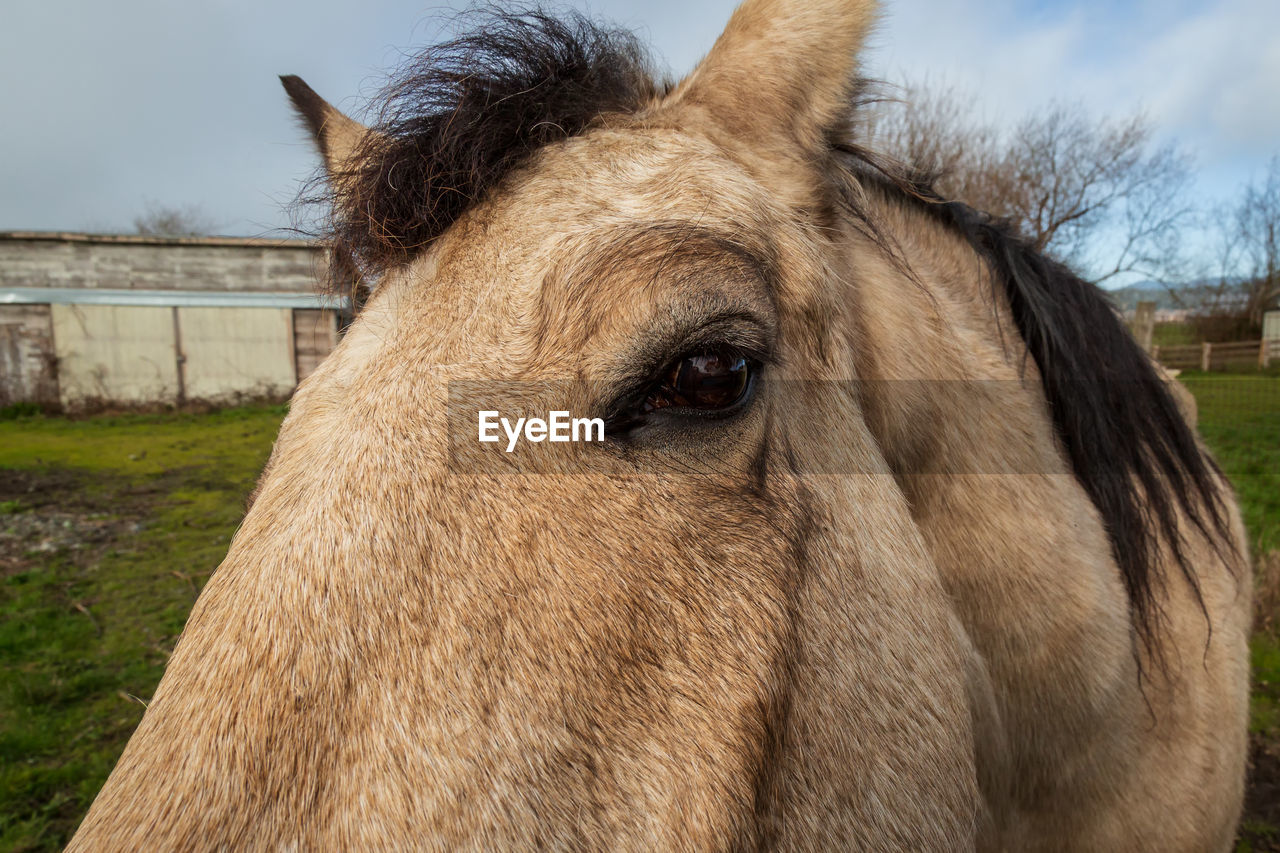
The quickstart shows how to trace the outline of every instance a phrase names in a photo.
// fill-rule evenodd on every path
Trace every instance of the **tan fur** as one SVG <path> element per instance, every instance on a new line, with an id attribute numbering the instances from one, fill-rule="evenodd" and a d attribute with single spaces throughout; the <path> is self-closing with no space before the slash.
<path id="1" fill-rule="evenodd" d="M 830 213 L 832 169 L 819 150 L 871 14 L 867 3 L 748 2 L 703 65 L 666 104 L 549 148 L 410 265 L 386 279 L 336 351 L 298 390 L 252 509 L 196 607 L 148 711 L 70 848 L 555 849 L 1227 849 L 1239 810 L 1243 769 L 1247 592 L 1210 553 L 1196 555 L 1214 635 L 1170 568 L 1165 639 L 1175 665 L 1140 694 L 1123 591 L 1099 517 L 1060 455 L 1034 374 L 1020 382 L 1018 353 L 1002 349 L 976 255 L 939 225 L 871 192 L 878 216 L 916 266 L 923 290 Z M 664 448 L 639 447 L 601 472 L 558 457 L 507 474 L 484 468 L 475 446 L 451 440 L 450 407 L 472 412 L 501 379 L 518 380 L 529 409 L 590 408 L 652 338 L 729 309 L 778 344 L 754 406 L 715 437 L 675 436 Z M 771 259 L 772 277 L 728 257 L 696 251 L 655 223 L 694 225 Z M 788 162 L 761 135 L 790 133 L 799 111 L 809 116 Z M 721 92 L 768 92 L 736 113 Z M 820 81 L 807 106 L 796 103 L 803 79 Z M 909 380 L 908 393 L 856 380 Z M 993 380 L 990 386 L 919 380 Z"/>
<path id="2" fill-rule="evenodd" d="M 1248 697 L 1247 649 L 1249 588 L 1187 527 L 1209 615 L 1208 624 L 1170 554 L 1164 555 L 1167 674 L 1148 658 L 1145 697 L 1139 688 L 1123 589 L 1097 512 L 1056 451 L 1035 369 L 1000 344 L 1018 335 L 1010 324 L 998 330 L 996 316 L 1008 318 L 1007 306 L 992 313 L 986 283 L 972 273 L 972 250 L 895 202 L 882 201 L 877 210 L 893 227 L 927 289 L 903 288 L 899 274 L 856 250 L 863 267 L 856 293 L 866 345 L 859 352 L 872 430 L 896 470 L 1023 471 L 1017 475 L 981 473 L 902 474 L 898 477 L 958 611 L 994 682 L 1001 741 L 983 788 L 999 826 L 986 847 L 1017 850 L 1229 850 L 1241 806 Z M 1243 550 L 1244 532 L 1233 501 L 1229 500 L 1236 542 Z M 920 316 L 936 316 L 934 335 L 918 335 Z M 1178 401 L 1194 419 L 1194 400 L 1181 388 Z M 922 390 L 916 397 L 899 391 L 918 382 Z"/>

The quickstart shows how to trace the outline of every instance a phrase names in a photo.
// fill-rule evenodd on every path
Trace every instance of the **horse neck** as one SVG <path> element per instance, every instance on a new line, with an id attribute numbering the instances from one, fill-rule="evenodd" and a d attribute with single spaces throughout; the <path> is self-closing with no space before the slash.
<path id="1" fill-rule="evenodd" d="M 858 373 L 864 417 L 904 495 L 973 642 L 995 668 L 1026 672 L 1032 663 L 1007 654 L 1011 632 L 1019 637 L 1014 647 L 1049 648 L 1063 636 L 1101 636 L 1107 639 L 1061 650 L 1093 662 L 1099 683 L 1074 686 L 1078 696 L 1107 694 L 1132 664 L 1126 599 L 1101 515 L 1075 477 L 1057 438 L 1038 371 L 1012 321 L 1001 287 L 993 287 L 987 264 L 959 234 L 911 204 L 873 195 L 870 213 L 909 266 L 910 276 L 855 233 L 847 245 L 860 273 L 848 283 Z M 1055 601 L 1076 601 L 1079 607 L 1049 607 Z"/>
<path id="2" fill-rule="evenodd" d="M 1062 473 L 1070 470 L 1055 441 L 1038 372 L 1011 317 L 1002 289 L 994 287 L 986 263 L 964 238 L 924 210 L 872 188 L 867 194 L 867 217 L 881 232 L 874 241 L 854 228 L 845 244 L 850 274 L 847 298 L 854 307 L 848 314 L 855 361 L 854 371 L 864 392 L 865 416 L 893 471 L 901 475 L 927 473 Z"/>

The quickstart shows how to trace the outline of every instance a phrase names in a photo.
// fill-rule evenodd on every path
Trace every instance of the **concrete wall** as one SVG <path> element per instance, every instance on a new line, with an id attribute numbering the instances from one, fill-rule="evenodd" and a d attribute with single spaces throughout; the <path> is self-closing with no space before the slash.
<path id="1" fill-rule="evenodd" d="M 68 287 L 83 288 L 314 293 L 326 262 L 324 249 L 308 242 L 229 238 L 163 238 L 23 232 L 4 232 L 0 234 L 0 287 Z"/>

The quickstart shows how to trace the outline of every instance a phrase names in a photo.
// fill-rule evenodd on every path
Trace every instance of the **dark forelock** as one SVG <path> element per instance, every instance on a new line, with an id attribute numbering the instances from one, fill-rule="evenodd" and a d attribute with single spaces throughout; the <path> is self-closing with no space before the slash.
<path id="1" fill-rule="evenodd" d="M 436 238 L 497 183 L 541 147 L 583 132 L 603 115 L 635 112 L 651 102 L 659 92 L 645 49 L 630 32 L 604 27 L 572 11 L 555 17 L 536 8 L 507 11 L 490 8 L 469 12 L 461 19 L 472 26 L 465 34 L 426 49 L 401 68 L 377 98 L 371 133 L 353 159 L 357 166 L 333 184 L 344 188 L 342 196 L 332 199 L 331 237 L 374 276 L 410 258 Z"/>

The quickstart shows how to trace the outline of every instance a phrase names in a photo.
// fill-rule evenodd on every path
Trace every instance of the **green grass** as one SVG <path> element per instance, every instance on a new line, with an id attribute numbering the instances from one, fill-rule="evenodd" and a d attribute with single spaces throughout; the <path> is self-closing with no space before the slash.
<path id="1" fill-rule="evenodd" d="M 1196 397 L 1200 419 L 1200 433 L 1235 486 L 1255 555 L 1261 555 L 1280 550 L 1280 380 L 1273 375 L 1230 375 L 1186 371 L 1179 377 Z M 1272 630 L 1258 630 L 1250 640 L 1253 677 L 1249 728 L 1261 750 L 1271 755 L 1268 771 L 1255 766 L 1255 773 L 1273 773 L 1280 764 L 1280 639 L 1274 627 L 1280 620 L 1280 614 L 1273 614 Z M 1280 850 L 1280 827 L 1274 819 L 1247 812 L 1237 850 Z"/>
<path id="2" fill-rule="evenodd" d="M 0 468 L 36 470 L 52 466 L 77 469 L 87 472 L 110 472 L 136 479 L 156 476 L 180 468 L 198 467 L 252 484 L 288 407 L 281 405 L 230 409 L 200 415 L 191 413 L 107 416 L 76 419 L 35 415 L 0 421 Z"/>
<path id="3" fill-rule="evenodd" d="M 1187 323 L 1169 322 L 1155 324 L 1153 328 L 1152 343 L 1158 346 L 1177 346 L 1192 345 L 1200 343 L 1200 336 L 1193 326 Z"/>
<path id="4" fill-rule="evenodd" d="M 1255 635 L 1251 644 L 1251 656 L 1255 679 L 1255 694 L 1253 698 L 1250 729 L 1253 733 L 1280 739 L 1280 642 L 1273 636 L 1260 632 Z"/>
<path id="5" fill-rule="evenodd" d="M 1262 553 L 1280 549 L 1280 380 L 1266 376 L 1241 376 L 1184 372 L 1180 378 L 1196 397 L 1200 416 L 1200 432 L 1237 491 L 1255 552 Z"/>
<path id="6" fill-rule="evenodd" d="M 0 563 L 0 755 L 0 850 L 56 849 L 64 845 L 115 762 L 155 686 L 199 588 L 222 559 L 285 411 L 283 407 L 237 409 L 206 415 L 121 416 L 74 420 L 28 416 L 0 422 L 0 534 L 36 515 L 34 509 L 68 515 L 67 524 L 106 529 L 107 536 Z"/>
<path id="7" fill-rule="evenodd" d="M 134 415 L 70 420 L 17 411 L 0 418 L 0 731 L 0 850 L 54 850 L 65 844 L 118 757 L 152 693 L 197 592 L 221 560 L 286 409 L 259 406 L 207 414 Z M 1199 403 L 1201 432 L 1238 490 L 1252 540 L 1258 549 L 1280 550 L 1280 378 L 1183 374 Z M 1280 746 L 1280 638 L 1260 633 L 1252 642 L 1256 685 L 1251 726 L 1256 736 Z M 53 518 L 50 549 L 5 555 L 4 534 L 44 518 Z M 1262 849 L 1280 834 L 1274 824 L 1250 814 L 1245 826 L 1246 849 Z M 88 533 L 59 541 L 62 521 Z"/>

